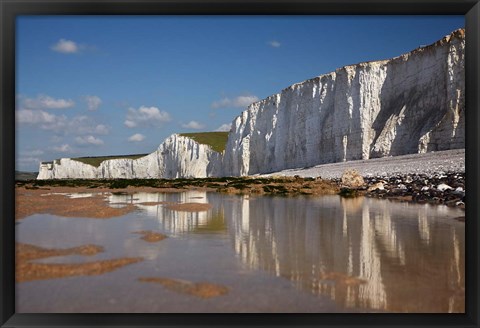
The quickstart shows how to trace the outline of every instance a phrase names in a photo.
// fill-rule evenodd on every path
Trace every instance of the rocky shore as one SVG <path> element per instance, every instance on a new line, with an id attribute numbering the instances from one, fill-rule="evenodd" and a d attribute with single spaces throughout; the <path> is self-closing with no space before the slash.
<path id="1" fill-rule="evenodd" d="M 298 178 L 319 177 L 336 182 L 341 187 L 341 193 L 345 196 L 351 196 L 360 194 L 368 197 L 385 198 L 422 203 L 441 204 L 461 207 L 465 207 L 465 148 L 452 150 L 370 159 L 320 165 L 314 167 L 286 170 L 265 175 L 263 177 L 279 176 L 286 177 L 293 176 Z M 348 170 L 355 172 L 353 179 L 357 176 L 360 180 L 352 185 L 348 183 L 342 183 L 342 178 Z"/>
<path id="2" fill-rule="evenodd" d="M 441 204 L 453 207 L 465 208 L 465 173 L 447 172 L 440 172 L 435 174 L 421 174 L 366 177 L 364 186 L 357 188 L 342 187 L 341 193 L 348 195 L 355 191 L 368 197 L 395 199 L 401 201 L 409 201 L 419 203 Z M 337 180 L 340 185 L 341 181 Z"/>

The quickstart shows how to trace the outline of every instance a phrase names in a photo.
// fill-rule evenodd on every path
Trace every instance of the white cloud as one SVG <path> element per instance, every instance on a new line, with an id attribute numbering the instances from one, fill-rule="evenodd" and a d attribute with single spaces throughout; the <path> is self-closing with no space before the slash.
<path id="1" fill-rule="evenodd" d="M 79 46 L 76 42 L 69 40 L 64 39 L 60 39 L 57 43 L 51 46 L 51 49 L 54 51 L 66 54 L 70 54 L 77 53 L 81 50 Z"/>
<path id="2" fill-rule="evenodd" d="M 83 115 L 73 117 L 68 123 L 68 132 L 76 134 L 97 134 L 106 135 L 110 132 L 110 128 L 103 124 L 97 124 L 94 119 L 89 116 Z"/>
<path id="3" fill-rule="evenodd" d="M 127 120 L 129 119 L 125 120 L 124 125 L 129 128 L 132 128 L 137 126 L 137 123 L 132 120 Z"/>
<path id="4" fill-rule="evenodd" d="M 190 121 L 190 122 L 186 124 L 184 124 L 180 125 L 184 128 L 191 129 L 195 129 L 197 130 L 205 128 L 205 125 L 196 121 Z"/>
<path id="5" fill-rule="evenodd" d="M 68 123 L 68 130 L 67 132 L 81 135 L 92 134 L 105 135 L 109 134 L 109 128 L 105 125 L 101 124 L 97 124 L 91 117 L 84 115 L 76 116 L 71 119 Z"/>
<path id="6" fill-rule="evenodd" d="M 59 131 L 61 127 L 65 133 L 82 135 L 91 134 L 105 135 L 109 134 L 109 130 L 110 130 L 108 126 L 102 124 L 98 124 L 89 116 L 82 115 L 80 116 L 76 116 L 71 119 L 67 121 L 65 126 L 59 126 Z"/>
<path id="7" fill-rule="evenodd" d="M 68 153 L 72 152 L 72 148 L 67 144 L 64 144 L 60 146 L 56 146 L 52 147 L 53 150 L 57 152 Z"/>
<path id="8" fill-rule="evenodd" d="M 101 135 L 105 135 L 109 134 L 109 128 L 106 126 L 102 124 L 98 124 L 94 129 L 92 133 L 98 134 Z"/>
<path id="9" fill-rule="evenodd" d="M 23 103 L 24 103 L 24 107 L 31 109 L 64 109 L 73 107 L 76 103 L 70 99 L 56 99 L 47 95 L 39 95 L 35 98 L 26 98 Z"/>
<path id="10" fill-rule="evenodd" d="M 229 132 L 231 129 L 231 123 L 227 124 L 223 124 L 214 131 L 221 132 Z"/>
<path id="11" fill-rule="evenodd" d="M 133 135 L 128 138 L 128 141 L 133 142 L 140 142 L 144 140 L 145 138 L 145 136 L 141 134 L 138 133 Z"/>
<path id="12" fill-rule="evenodd" d="M 16 111 L 16 122 L 20 124 L 27 124 L 39 126 L 42 130 L 48 130 L 57 132 L 61 132 L 67 130 L 68 126 L 68 121 L 66 115 L 56 115 L 40 110 L 21 109 Z"/>
<path id="13" fill-rule="evenodd" d="M 91 117 L 83 115 L 84 116 L 76 116 L 71 119 L 64 115 L 57 115 L 51 114 L 42 110 L 20 109 L 16 111 L 16 122 L 20 124 L 28 124 L 35 125 L 44 130 L 52 131 L 61 134 L 70 134 L 85 135 L 89 134 L 106 135 L 110 133 L 110 128 L 103 124 L 97 124 Z M 53 142 L 57 142 L 60 140 L 58 136 Z"/>
<path id="14" fill-rule="evenodd" d="M 87 136 L 81 137 L 80 136 L 75 138 L 76 143 L 80 145 L 102 145 L 104 144 L 103 140 L 102 140 L 91 135 Z"/>
<path id="15" fill-rule="evenodd" d="M 19 109 L 21 110 L 16 110 L 16 119 L 17 123 L 33 124 L 50 123 L 54 123 L 58 118 L 58 116 L 51 114 L 41 110 Z"/>
<path id="16" fill-rule="evenodd" d="M 212 108 L 230 108 L 228 107 L 244 108 L 248 106 L 254 102 L 258 101 L 260 99 L 256 96 L 252 95 L 245 95 L 243 96 L 239 96 L 234 98 L 230 98 L 226 97 L 220 100 L 212 102 Z"/>
<path id="17" fill-rule="evenodd" d="M 132 108 L 128 108 L 128 112 L 124 123 L 126 127 L 131 128 L 136 127 L 141 125 L 148 126 L 159 126 L 164 123 L 172 120 L 168 112 L 159 110 L 157 107 L 150 107 L 142 106 L 138 109 Z"/>
<path id="18" fill-rule="evenodd" d="M 84 97 L 85 102 L 86 100 L 88 110 L 90 111 L 94 111 L 97 110 L 102 103 L 102 99 L 97 96 L 94 96 L 88 95 Z"/>
<path id="19" fill-rule="evenodd" d="M 211 106 L 213 108 L 219 108 L 232 107 L 232 100 L 229 98 L 224 98 L 220 100 L 218 100 L 213 102 Z"/>
<path id="20" fill-rule="evenodd" d="M 272 47 L 277 48 L 281 46 L 281 43 L 275 40 L 271 40 L 273 41 L 269 41 L 268 44 Z"/>
<path id="21" fill-rule="evenodd" d="M 95 123 L 94 122 L 89 116 L 82 115 L 80 116 L 76 116 L 71 119 L 68 123 L 68 132 L 74 133 L 77 134 L 90 134 L 94 128 Z"/>

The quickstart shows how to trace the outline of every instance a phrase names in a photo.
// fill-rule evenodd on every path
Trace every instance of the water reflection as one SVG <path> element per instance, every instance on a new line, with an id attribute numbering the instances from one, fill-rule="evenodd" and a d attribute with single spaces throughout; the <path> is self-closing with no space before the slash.
<path id="1" fill-rule="evenodd" d="M 360 198 L 344 199 L 337 197 L 307 198 L 276 198 L 244 196 L 230 208 L 229 231 L 235 251 L 243 262 L 250 268 L 270 271 L 277 276 L 290 279 L 297 287 L 315 294 L 327 295 L 344 306 L 398 312 L 464 312 L 464 225 L 453 220 L 455 213 L 444 207 L 391 202 Z"/>
<path id="2" fill-rule="evenodd" d="M 182 234 L 187 232 L 206 233 L 226 232 L 226 228 L 223 209 L 216 198 L 207 196 L 207 192 L 198 190 L 189 190 L 189 191 L 178 193 L 153 193 L 141 192 L 133 194 L 111 194 L 108 198 L 109 205 L 120 207 L 130 204 L 134 204 L 150 217 L 154 217 L 158 222 L 158 228 L 171 234 Z M 179 203 L 209 203 L 213 201 L 215 203 L 211 210 L 194 212 L 182 211 L 168 209 L 165 205 Z"/>
<path id="3" fill-rule="evenodd" d="M 328 296 L 342 307 L 391 312 L 465 312 L 465 249 L 464 224 L 453 219 L 464 214 L 462 210 L 438 206 L 411 204 L 364 198 L 343 199 L 337 196 L 315 197 L 284 197 L 234 196 L 195 190 L 179 193 L 144 193 L 107 195 L 110 206 L 137 205 L 139 211 L 112 220 L 79 220 L 50 217 L 39 220 L 25 220 L 18 226 L 17 240 L 45 247 L 71 247 L 89 243 L 102 244 L 109 252 L 97 255 L 95 259 L 125 256 L 141 256 L 148 260 L 136 266 L 136 276 L 145 270 L 169 270 L 167 276 L 194 274 L 197 281 L 208 280 L 215 276 L 220 280 L 233 279 L 240 292 L 252 287 L 244 279 L 258 278 L 268 298 L 284 291 L 281 301 L 307 294 L 310 299 L 296 306 L 306 308 L 321 296 Z M 157 244 L 144 243 L 132 231 L 157 230 L 172 237 L 180 235 L 184 238 L 170 238 Z M 213 207 L 207 211 L 189 212 L 168 209 L 170 203 L 210 203 Z M 128 285 L 131 277 L 125 275 L 125 283 L 131 292 L 137 285 Z M 248 293 L 236 299 L 251 304 Z M 287 283 L 291 289 L 287 291 L 274 287 Z M 265 271 L 271 275 L 266 280 Z"/>

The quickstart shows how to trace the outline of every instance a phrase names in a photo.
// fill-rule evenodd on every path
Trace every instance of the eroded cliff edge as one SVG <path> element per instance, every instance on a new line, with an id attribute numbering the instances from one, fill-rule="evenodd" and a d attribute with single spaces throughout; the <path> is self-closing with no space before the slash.
<path id="1" fill-rule="evenodd" d="M 155 152 L 137 159 L 117 159 L 104 161 L 96 167 L 70 159 L 62 159 L 51 164 L 40 164 L 38 179 L 85 178 L 161 178 L 227 176 L 239 176 L 273 172 L 295 168 L 309 167 L 320 164 L 461 148 L 465 148 L 465 64 L 464 60 L 465 34 L 464 29 L 459 29 L 431 45 L 388 60 L 375 61 L 346 66 L 335 71 L 291 86 L 279 93 L 251 105 L 233 121 L 225 151 L 221 154 L 189 138 L 175 134 L 166 139 Z"/>

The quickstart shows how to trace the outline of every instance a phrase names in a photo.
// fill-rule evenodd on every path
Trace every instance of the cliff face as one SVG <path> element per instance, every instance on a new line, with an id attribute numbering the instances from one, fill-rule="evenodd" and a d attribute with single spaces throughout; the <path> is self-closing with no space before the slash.
<path id="1" fill-rule="evenodd" d="M 189 138 L 174 134 L 165 140 L 156 151 L 146 156 L 136 159 L 114 159 L 103 161 L 98 168 L 72 159 L 65 158 L 55 161 L 51 164 L 40 164 L 38 179 L 64 179 L 68 178 L 97 179 L 123 178 L 127 179 L 136 178 L 168 178 L 191 177 L 206 177 L 218 174 L 221 162 L 221 154 L 214 151 L 207 145 L 200 144 Z"/>
<path id="2" fill-rule="evenodd" d="M 272 172 L 292 168 L 306 167 L 326 163 L 458 148 L 464 148 L 464 55 L 465 39 L 463 30 L 458 30 L 432 45 L 389 60 L 365 63 L 341 68 L 336 71 L 292 86 L 275 95 L 253 104 L 233 121 L 224 157 L 224 175 L 243 175 Z"/>
<path id="3" fill-rule="evenodd" d="M 60 160 L 56 160 L 52 163 L 41 163 L 39 169 L 39 173 L 36 179 L 64 179 L 68 178 L 91 179 L 98 178 L 97 169 L 93 166 L 89 165 L 73 160 L 69 158 L 61 158 Z"/>
<path id="4" fill-rule="evenodd" d="M 464 55 L 465 41 L 464 30 L 460 29 L 433 44 L 389 60 L 369 62 L 344 67 L 330 73 L 293 85 L 279 93 L 251 105 L 234 120 L 223 155 L 187 137 L 174 134 L 164 141 L 155 152 L 139 159 L 117 159 L 104 161 L 98 168 L 69 159 L 61 159 L 59 163 L 41 164 L 38 179 L 73 178 L 166 178 L 222 176 L 238 176 L 272 172 L 293 168 L 309 167 L 325 163 L 461 148 L 465 148 L 465 99 Z"/>

